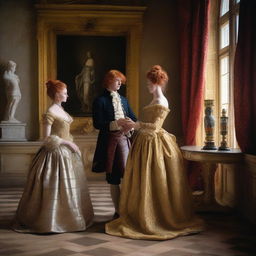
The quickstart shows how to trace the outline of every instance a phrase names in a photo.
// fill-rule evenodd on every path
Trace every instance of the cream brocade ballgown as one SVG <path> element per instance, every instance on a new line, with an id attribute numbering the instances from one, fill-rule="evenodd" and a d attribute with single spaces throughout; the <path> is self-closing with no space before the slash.
<path id="1" fill-rule="evenodd" d="M 27 182 L 14 219 L 13 229 L 21 232 L 44 233 L 58 233 L 84 230 L 92 224 L 93 216 L 93 209 L 89 193 L 85 171 L 80 155 L 72 152 L 70 148 L 64 145 L 58 144 L 59 138 L 72 141 L 72 137 L 69 132 L 72 119 L 69 115 L 69 120 L 65 120 L 48 112 L 43 117 L 43 122 L 52 125 L 51 134 L 48 138 L 46 143 L 40 148 L 33 160 L 27 178 Z"/>
<path id="2" fill-rule="evenodd" d="M 183 159 L 174 135 L 170 134 L 161 127 L 170 110 L 160 104 L 145 106 L 143 114 L 145 121 L 141 123 L 141 127 L 136 136 L 132 145 L 128 158 L 121 190 L 120 209 L 120 218 L 112 221 L 106 224 L 106 233 L 112 235 L 135 239 L 165 240 L 174 238 L 178 236 L 199 232 L 203 230 L 203 221 L 194 215 L 192 205 L 192 197 L 183 163 Z"/>

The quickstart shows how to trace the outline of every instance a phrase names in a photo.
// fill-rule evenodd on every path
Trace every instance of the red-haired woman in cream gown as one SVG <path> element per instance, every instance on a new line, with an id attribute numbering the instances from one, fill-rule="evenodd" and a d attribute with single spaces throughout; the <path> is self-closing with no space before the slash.
<path id="1" fill-rule="evenodd" d="M 61 103 L 66 101 L 68 96 L 67 93 L 66 84 L 58 80 L 51 80 L 47 82 L 47 94 L 53 100 L 53 104 L 49 108 L 43 116 L 43 127 L 45 140 L 43 145 L 36 154 L 33 160 L 29 171 L 25 188 L 16 213 L 13 225 L 13 229 L 20 232 L 43 233 L 58 233 L 80 231 L 87 229 L 92 223 L 94 214 L 87 184 L 86 176 L 79 149 L 73 142 L 72 136 L 70 133 L 70 126 L 73 120 L 71 116 L 61 107 Z"/>

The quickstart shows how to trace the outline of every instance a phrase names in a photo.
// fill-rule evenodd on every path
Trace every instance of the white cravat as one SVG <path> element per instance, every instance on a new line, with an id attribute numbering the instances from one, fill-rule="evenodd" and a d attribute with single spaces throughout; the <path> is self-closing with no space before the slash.
<path id="1" fill-rule="evenodd" d="M 112 102 L 114 110 L 114 116 L 115 120 L 117 120 L 121 118 L 125 118 L 124 112 L 122 106 L 120 95 L 116 91 L 112 91 L 110 94 L 112 97 Z M 110 121 L 110 130 L 120 130 L 120 128 L 117 124 L 116 121 L 112 121 L 111 123 Z"/>
<path id="2" fill-rule="evenodd" d="M 115 91 L 113 91 L 110 93 L 112 97 L 112 103 L 114 108 L 114 112 L 115 120 L 117 120 L 121 118 L 124 118 L 125 117 L 122 106 L 120 95 Z"/>

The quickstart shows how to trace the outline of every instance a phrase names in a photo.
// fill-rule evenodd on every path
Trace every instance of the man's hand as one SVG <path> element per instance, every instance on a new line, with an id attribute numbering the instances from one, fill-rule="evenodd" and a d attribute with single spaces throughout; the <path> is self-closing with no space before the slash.
<path id="1" fill-rule="evenodd" d="M 125 125 L 126 121 L 126 119 L 125 118 L 121 118 L 117 120 L 116 121 L 116 122 L 119 127 L 123 127 Z"/>
<path id="2" fill-rule="evenodd" d="M 135 122 L 129 118 L 126 118 L 123 127 L 122 125 L 121 131 L 125 133 L 125 134 L 130 131 L 134 129 L 135 125 Z"/>

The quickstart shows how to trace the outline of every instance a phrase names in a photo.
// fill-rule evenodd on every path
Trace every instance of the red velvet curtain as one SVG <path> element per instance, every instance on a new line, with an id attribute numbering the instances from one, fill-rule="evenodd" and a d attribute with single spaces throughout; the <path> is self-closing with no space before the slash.
<path id="1" fill-rule="evenodd" d="M 256 156 L 256 0 L 241 0 L 240 5 L 238 39 L 235 58 L 234 71 L 234 97 L 235 119 L 235 125 L 237 141 L 241 149 L 244 153 L 255 154 Z"/>
<path id="2" fill-rule="evenodd" d="M 195 145 L 196 141 L 196 130 L 199 123 L 202 109 L 204 86 L 204 79 L 206 64 L 206 59 L 208 32 L 208 20 L 210 4 L 210 0 L 178 0 L 179 9 L 180 48 L 181 93 L 181 108 L 183 136 L 185 145 Z M 187 165 L 189 184 L 193 190 L 202 190 L 203 188 L 201 174 L 201 167 L 200 163 L 192 162 L 188 162 L 188 167 Z"/>
<path id="3" fill-rule="evenodd" d="M 209 0 L 178 0 L 179 10 L 180 43 L 181 60 L 180 65 L 181 77 L 181 94 L 182 124 L 184 139 L 184 143 L 187 145 L 195 145 L 196 130 L 199 123 L 200 114 L 202 110 L 202 103 L 204 87 L 204 75 L 205 71 L 208 31 Z"/>

